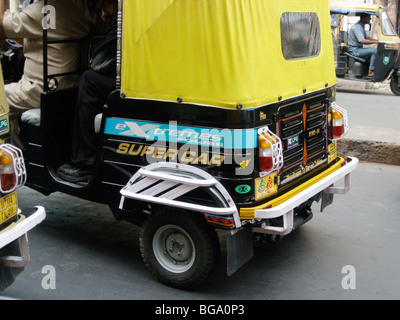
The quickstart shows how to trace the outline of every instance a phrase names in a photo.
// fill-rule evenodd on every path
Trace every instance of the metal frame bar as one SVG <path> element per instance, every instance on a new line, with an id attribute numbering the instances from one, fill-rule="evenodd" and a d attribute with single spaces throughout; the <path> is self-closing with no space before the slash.
<path id="1" fill-rule="evenodd" d="M 23 234 L 19 239 L 20 248 L 21 254 L 20 256 L 6 256 L 0 257 L 0 266 L 7 267 L 24 267 L 28 264 L 30 260 L 30 256 L 28 243 L 27 234 Z"/>
<path id="2" fill-rule="evenodd" d="M 21 252 L 21 256 L 6 256 L 0 257 L 0 266 L 11 267 L 24 267 L 28 263 L 30 259 L 28 241 L 27 236 L 27 232 L 32 229 L 38 224 L 44 220 L 46 215 L 44 207 L 38 206 L 36 208 L 36 212 L 31 215 L 27 218 L 20 215 L 20 220 L 16 223 L 12 224 L 7 228 L 0 232 L 0 249 L 6 246 L 19 238 Z"/>
<path id="3" fill-rule="evenodd" d="M 4 190 L 0 185 L 0 191 L 4 194 L 10 193 L 14 191 L 18 188 L 26 183 L 27 177 L 26 169 L 22 152 L 20 149 L 10 144 L 4 144 L 0 146 L 0 151 L 4 152 L 12 157 L 12 164 L 13 168 L 12 172 L 15 176 L 16 180 L 15 185 L 10 190 Z"/>
<path id="4" fill-rule="evenodd" d="M 350 188 L 350 173 L 357 168 L 359 162 L 357 158 L 349 157 L 346 165 L 304 190 L 278 206 L 266 209 L 255 210 L 255 217 L 258 219 L 265 220 L 279 217 L 283 217 L 283 227 L 276 227 L 268 226 L 263 221 L 261 227 L 254 227 L 252 231 L 261 233 L 285 235 L 291 232 L 293 228 L 293 210 L 304 202 L 320 192 L 323 192 L 329 194 L 344 194 L 348 192 Z M 331 187 L 332 184 L 342 178 L 344 178 L 344 187 Z"/>
<path id="5" fill-rule="evenodd" d="M 69 72 L 54 74 L 49 75 L 48 66 L 48 44 L 67 43 L 71 43 L 83 41 L 86 38 L 80 39 L 53 40 L 51 41 L 48 40 L 48 32 L 47 28 L 43 28 L 43 89 L 46 94 L 50 90 L 49 87 L 50 80 L 53 79 L 56 83 L 54 90 L 57 88 L 57 81 L 56 77 L 66 76 L 76 74 L 80 74 L 83 70 L 78 70 Z M 44 0 L 44 6 L 47 6 L 49 0 Z M 45 19 L 48 12 L 43 12 L 43 18 Z"/>
<path id="6" fill-rule="evenodd" d="M 117 28 L 117 43 L 116 64 L 116 88 L 119 89 L 121 88 L 121 83 L 122 77 L 121 73 L 122 69 L 122 44 L 123 46 L 122 37 L 122 33 L 123 11 L 123 2 L 122 0 L 118 0 L 118 7 Z"/>
<path id="7" fill-rule="evenodd" d="M 219 215 L 232 215 L 234 219 L 237 229 L 242 226 L 237 208 L 233 200 L 223 186 L 213 177 L 201 169 L 191 166 L 172 163 L 161 162 L 150 165 L 141 169 L 133 176 L 125 187 L 120 192 L 122 195 L 119 208 L 123 209 L 126 198 L 154 203 L 201 212 Z M 223 207 L 216 207 L 185 202 L 177 199 L 181 196 L 197 188 L 212 188 L 219 192 L 223 199 Z"/>
<path id="8" fill-rule="evenodd" d="M 44 92 L 48 92 L 49 90 L 47 83 L 48 85 L 48 48 L 47 50 L 48 38 L 47 29 L 45 28 L 43 28 L 43 84 Z M 47 0 L 44 0 L 44 6 L 47 6 L 48 2 Z M 47 12 L 43 14 L 43 18 L 45 18 L 47 14 Z"/>

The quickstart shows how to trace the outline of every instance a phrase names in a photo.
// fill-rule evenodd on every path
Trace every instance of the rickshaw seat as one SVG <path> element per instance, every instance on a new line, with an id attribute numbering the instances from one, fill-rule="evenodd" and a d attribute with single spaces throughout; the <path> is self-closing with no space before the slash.
<path id="1" fill-rule="evenodd" d="M 21 119 L 22 123 L 23 123 L 37 127 L 40 127 L 41 117 L 41 109 L 39 108 L 36 108 L 25 111 L 21 116 Z M 95 117 L 94 123 L 94 127 L 97 135 L 100 131 L 101 124 L 102 118 L 102 112 Z"/>
<path id="2" fill-rule="evenodd" d="M 94 125 L 95 133 L 98 134 L 100 133 L 100 131 L 102 119 L 103 114 L 102 113 L 98 113 L 100 114 L 97 114 L 94 121 Z"/>
<path id="3" fill-rule="evenodd" d="M 367 62 L 367 60 L 363 58 L 352 55 L 350 53 L 346 52 L 345 51 L 345 55 L 359 62 L 363 63 Z"/>

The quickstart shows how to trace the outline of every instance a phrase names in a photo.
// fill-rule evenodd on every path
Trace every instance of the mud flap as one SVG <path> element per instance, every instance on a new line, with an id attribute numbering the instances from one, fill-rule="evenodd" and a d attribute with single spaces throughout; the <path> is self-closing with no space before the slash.
<path id="1" fill-rule="evenodd" d="M 322 198 L 320 212 L 324 212 L 322 211 L 328 206 L 333 203 L 334 195 L 335 194 L 327 194 L 323 193 Z"/>
<path id="2" fill-rule="evenodd" d="M 234 274 L 237 270 L 253 258 L 254 251 L 253 250 L 253 233 L 251 227 L 246 227 L 241 229 L 230 232 L 227 237 L 227 275 L 230 276 Z"/>
<path id="3" fill-rule="evenodd" d="M 334 195 L 333 193 L 328 193 L 322 192 L 321 203 L 320 212 L 323 212 L 324 209 L 333 203 Z M 333 187 L 333 183 L 332 185 L 329 187 Z"/>

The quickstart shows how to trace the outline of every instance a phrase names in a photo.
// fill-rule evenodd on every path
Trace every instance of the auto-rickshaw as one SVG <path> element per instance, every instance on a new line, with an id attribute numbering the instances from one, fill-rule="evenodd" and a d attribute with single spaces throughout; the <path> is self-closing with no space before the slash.
<path id="1" fill-rule="evenodd" d="M 164 284 L 181 288 L 194 288 L 205 281 L 219 261 L 221 236 L 227 244 L 227 273 L 230 277 L 253 256 L 253 242 L 255 238 L 276 240 L 285 236 L 312 218 L 312 203 L 321 202 L 321 210 L 333 202 L 333 195 L 346 193 L 350 187 L 350 173 L 357 168 L 358 158 L 341 156 L 336 144 L 348 131 L 347 112 L 335 103 L 336 83 L 328 1 L 310 0 L 300 2 L 259 0 L 129 0 L 119 2 L 119 39 L 117 49 L 117 86 L 108 98 L 102 113 L 95 118 L 98 137 L 98 148 L 94 175 L 85 183 L 66 182 L 57 175 L 57 168 L 68 161 L 71 142 L 70 131 L 77 89 L 62 90 L 46 86 L 41 98 L 41 109 L 36 111 L 40 121 L 21 122 L 21 130 L 28 141 L 25 155 L 28 173 L 27 185 L 47 195 L 57 191 L 85 199 L 109 205 L 116 218 L 129 221 L 141 227 L 140 247 L 144 262 L 155 277 Z M 44 72 L 46 85 L 58 77 Z M 334 183 L 342 180 L 345 184 L 334 187 Z"/>
<path id="2" fill-rule="evenodd" d="M 5 97 L 3 73 L 0 76 L 0 83 L 1 87 L 0 92 L 0 291 L 4 290 L 14 283 L 15 279 L 24 269 L 30 260 L 30 254 L 27 233 L 34 228 L 45 219 L 46 213 L 43 206 L 36 206 L 35 212 L 24 212 L 19 208 L 18 189 L 22 187 L 26 182 L 27 178 L 27 171 L 22 150 L 10 143 L 9 107 Z M 3 70 L 7 75 L 7 79 L 18 79 L 17 75 L 21 69 L 21 65 L 23 58 L 20 45 L 13 41 L 3 42 L 0 54 L 3 68 Z"/>
<path id="3" fill-rule="evenodd" d="M 379 5 L 347 2 L 343 1 L 330 1 L 330 13 L 338 17 L 339 24 L 338 29 L 339 40 L 335 42 L 335 48 L 337 55 L 336 73 L 338 77 L 353 80 L 371 82 L 381 82 L 390 79 L 390 87 L 392 92 L 396 95 L 400 95 L 400 39 L 393 25 L 385 8 Z M 375 17 L 372 22 L 372 28 L 367 26 L 368 31 L 372 33 L 375 29 L 377 34 L 373 36 L 378 38 L 377 53 L 375 63 L 375 70 L 373 78 L 368 77 L 368 62 L 366 59 L 350 54 L 347 49 L 347 36 L 352 24 L 358 22 L 357 18 L 353 21 L 344 21 L 343 17 L 356 17 L 364 13 Z"/>

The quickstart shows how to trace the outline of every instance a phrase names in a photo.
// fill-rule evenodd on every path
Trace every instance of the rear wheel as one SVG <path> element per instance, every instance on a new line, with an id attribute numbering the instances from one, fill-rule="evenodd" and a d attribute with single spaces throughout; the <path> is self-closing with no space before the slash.
<path id="1" fill-rule="evenodd" d="M 391 90 L 395 95 L 400 96 L 400 86 L 399 88 L 400 82 L 400 77 L 396 77 L 392 76 L 391 80 L 390 85 Z"/>
<path id="2" fill-rule="evenodd" d="M 204 220 L 203 216 L 193 212 L 185 212 L 181 210 L 173 208 L 159 208 L 154 211 L 144 223 L 140 238 L 140 247 L 143 259 L 149 269 L 156 278 L 161 282 L 170 286 L 187 289 L 195 287 L 201 284 L 209 275 L 216 266 L 219 258 L 220 249 L 218 237 L 214 229 Z"/>

